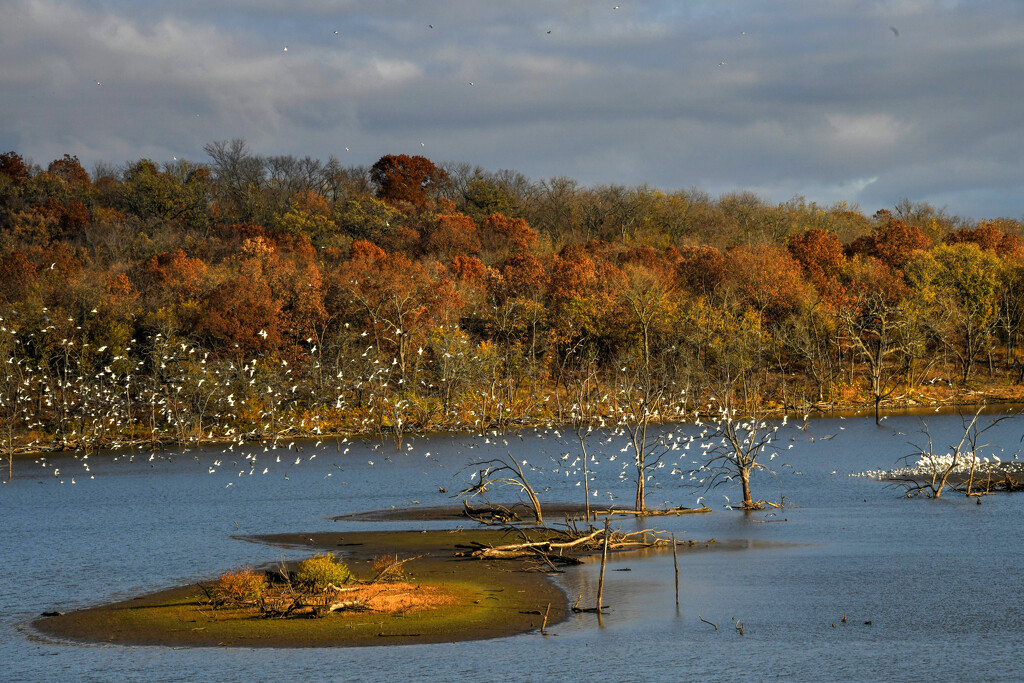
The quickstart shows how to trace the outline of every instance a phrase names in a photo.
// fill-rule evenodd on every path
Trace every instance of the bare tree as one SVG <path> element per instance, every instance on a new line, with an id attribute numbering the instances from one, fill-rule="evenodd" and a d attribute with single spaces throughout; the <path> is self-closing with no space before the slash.
<path id="1" fill-rule="evenodd" d="M 985 406 L 981 405 L 969 420 L 966 415 L 961 415 L 963 430 L 958 442 L 950 444 L 944 453 L 936 453 L 929 425 L 925 422 L 922 431 L 926 439 L 926 446 L 915 446 L 915 451 L 902 459 L 908 465 L 888 473 L 887 478 L 904 487 L 908 496 L 924 493 L 929 497 L 939 499 L 946 487 L 968 496 L 978 495 L 974 490 L 975 477 L 981 471 L 991 474 L 1000 468 L 1001 462 L 998 456 L 991 454 L 992 461 L 986 456 L 980 455 L 992 445 L 979 443 L 983 435 L 998 424 L 1015 416 L 1014 414 L 1001 416 L 993 419 L 984 427 L 980 425 L 979 418 Z M 912 458 L 916 459 L 914 463 L 910 464 Z"/>
<path id="2" fill-rule="evenodd" d="M 24 430 L 25 424 L 29 422 L 32 414 L 32 402 L 30 398 L 30 383 L 25 360 L 14 355 L 14 335 L 8 332 L 2 341 L 10 343 L 0 346 L 0 353 L 8 358 L 0 363 L 0 435 L 3 451 L 8 467 L 7 480 L 11 480 L 13 476 L 13 459 L 18 446 L 17 442 L 19 431 Z"/>
<path id="3" fill-rule="evenodd" d="M 778 508 L 778 504 L 753 500 L 750 487 L 750 478 L 753 472 L 761 470 L 771 474 L 775 474 L 763 461 L 766 456 L 770 462 L 778 452 L 774 442 L 779 427 L 761 418 L 756 410 L 750 410 L 740 416 L 726 404 L 702 421 L 699 414 L 695 424 L 704 429 L 700 437 L 711 444 L 706 451 L 706 459 L 699 471 L 710 472 L 703 480 L 705 488 L 710 490 L 739 478 L 743 498 L 740 507 L 747 510 L 761 509 L 766 506 Z"/>
<path id="4" fill-rule="evenodd" d="M 679 436 L 663 428 L 667 423 L 684 419 L 685 393 L 672 391 L 672 387 L 662 382 L 663 373 L 653 372 L 645 368 L 631 368 L 625 365 L 620 373 L 615 409 L 618 413 L 617 427 L 624 431 L 629 440 L 628 448 L 633 450 L 636 485 L 635 511 L 642 513 L 647 511 L 646 503 L 647 483 L 654 475 L 654 471 L 664 466 L 664 458 L 678 447 Z"/>
<path id="5" fill-rule="evenodd" d="M 457 497 L 465 499 L 481 496 L 486 499 L 485 495 L 490 488 L 495 487 L 511 486 L 526 494 L 537 524 L 543 524 L 543 518 L 541 505 L 536 493 L 527 480 L 523 467 L 510 453 L 505 456 L 471 463 L 463 469 L 478 468 L 471 478 L 475 481 L 472 485 L 457 494 Z M 510 517 L 515 517 L 510 511 L 506 509 Z"/>
<path id="6" fill-rule="evenodd" d="M 902 352 L 903 330 L 906 322 L 899 308 L 890 304 L 884 294 L 865 296 L 861 308 L 841 311 L 839 316 L 848 333 L 847 338 L 855 350 L 864 360 L 869 385 L 873 400 L 876 424 L 880 424 L 880 403 L 894 393 L 898 377 L 897 370 L 892 360 Z"/>
<path id="7" fill-rule="evenodd" d="M 586 516 L 589 521 L 591 515 L 589 486 L 590 480 L 588 444 L 589 437 L 595 430 L 607 426 L 601 412 L 602 403 L 599 399 L 600 391 L 596 354 L 594 350 L 586 347 L 582 339 L 568 347 L 559 369 L 559 382 L 565 386 L 569 404 L 568 419 L 579 444 L 583 463 L 583 478 Z"/>

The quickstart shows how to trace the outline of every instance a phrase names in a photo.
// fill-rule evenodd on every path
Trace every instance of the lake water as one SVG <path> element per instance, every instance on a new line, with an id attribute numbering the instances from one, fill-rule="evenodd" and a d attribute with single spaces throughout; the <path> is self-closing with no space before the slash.
<path id="1" fill-rule="evenodd" d="M 727 509 L 725 498 L 739 499 L 738 487 L 706 492 L 687 488 L 667 467 L 658 471 L 647 504 L 693 504 L 702 494 L 714 513 L 621 522 L 626 530 L 643 524 L 688 539 L 750 542 L 744 550 L 680 553 L 680 606 L 675 605 L 671 552 L 612 557 L 606 580 L 605 602 L 613 607 L 599 625 L 594 614 L 583 614 L 540 633 L 488 641 L 436 645 L 304 650 L 250 649 L 184 649 L 63 644 L 35 636 L 28 623 L 43 610 L 65 611 L 215 576 L 227 569 L 304 555 L 235 539 L 233 535 L 438 526 L 433 522 L 333 523 L 328 516 L 395 506 L 444 504 L 469 481 L 469 461 L 509 452 L 547 470 L 530 473 L 544 502 L 583 500 L 577 477 L 549 471 L 561 454 L 576 451 L 567 435 L 525 433 L 503 437 L 420 437 L 401 447 L 373 442 L 302 444 L 304 450 L 210 449 L 77 460 L 68 456 L 16 463 L 15 480 L 0 487 L 0 554 L 7 577 L 0 595 L 0 656 L 5 680 L 492 680 L 1024 680 L 1024 615 L 1018 607 L 1024 555 L 1020 530 L 1024 495 L 986 496 L 981 505 L 954 494 L 939 500 L 905 497 L 896 489 L 849 473 L 892 467 L 922 439 L 920 417 L 895 415 L 877 426 L 867 417 L 812 419 L 806 431 L 791 423 L 780 431 L 783 452 L 772 464 L 778 475 L 754 480 L 755 497 L 786 500 L 786 509 L 749 514 Z M 619 480 L 624 439 L 589 446 L 617 459 L 596 465 L 597 500 L 631 501 L 631 486 Z M 1004 460 L 1019 449 L 1024 420 L 1007 420 L 985 436 Z M 592 562 L 557 578 L 568 594 L 594 598 L 598 567 Z M 950 443 L 962 432 L 959 416 L 927 416 L 936 444 Z M 256 465 L 243 459 L 255 452 Z"/>

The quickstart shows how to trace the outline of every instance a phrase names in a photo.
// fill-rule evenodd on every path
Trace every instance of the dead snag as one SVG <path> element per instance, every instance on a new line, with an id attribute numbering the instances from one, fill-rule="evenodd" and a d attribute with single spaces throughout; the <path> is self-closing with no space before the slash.
<path id="1" fill-rule="evenodd" d="M 522 467 L 510 454 L 502 457 L 471 463 L 462 469 L 479 468 L 472 478 L 478 481 L 459 493 L 457 497 L 471 498 L 479 495 L 483 496 L 491 486 L 511 486 L 518 489 L 528 497 L 537 524 L 543 524 L 543 517 L 540 503 L 535 491 L 529 483 Z"/>
<path id="2" fill-rule="evenodd" d="M 603 608 L 603 593 L 605 572 L 609 543 L 610 530 L 608 517 L 606 518 L 604 528 L 604 539 L 598 592 L 596 609 L 599 613 Z"/>

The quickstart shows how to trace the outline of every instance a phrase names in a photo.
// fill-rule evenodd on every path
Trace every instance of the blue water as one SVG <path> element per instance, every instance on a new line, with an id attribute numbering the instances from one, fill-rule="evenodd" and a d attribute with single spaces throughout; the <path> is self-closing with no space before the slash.
<path id="1" fill-rule="evenodd" d="M 619 521 L 626 530 L 644 525 L 688 539 L 749 542 L 749 549 L 680 552 L 680 606 L 675 604 L 671 553 L 613 556 L 606 578 L 604 618 L 585 613 L 540 633 L 488 641 L 424 646 L 312 650 L 202 649 L 65 644 L 36 636 L 28 624 L 42 611 L 74 609 L 219 575 L 223 570 L 302 556 L 302 552 L 257 545 L 235 535 L 371 528 L 426 528 L 438 522 L 332 522 L 328 517 L 362 510 L 451 503 L 450 493 L 469 485 L 469 462 L 508 453 L 539 468 L 529 473 L 544 502 L 583 500 L 578 476 L 551 473 L 564 453 L 577 453 L 572 439 L 552 433 L 478 437 L 419 437 L 400 447 L 380 442 L 301 444 L 303 450 L 238 447 L 151 454 L 147 451 L 82 460 L 66 457 L 16 463 L 15 480 L 0 487 L 0 553 L 7 576 L 0 594 L 0 655 L 4 680 L 457 680 L 464 679 L 553 680 L 834 680 L 1024 680 L 1020 643 L 1024 618 L 1016 606 L 1024 554 L 1019 528 L 1024 495 L 987 496 L 980 505 L 952 493 L 940 500 L 908 499 L 897 489 L 850 473 L 892 467 L 923 438 L 921 417 L 899 415 L 877 426 L 869 418 L 817 419 L 804 431 L 792 422 L 780 431 L 782 453 L 771 463 L 777 474 L 754 479 L 754 497 L 786 500 L 786 509 L 746 514 L 724 507 L 739 497 L 738 487 L 705 491 L 686 488 L 669 461 L 650 484 L 648 505 L 692 504 L 702 495 L 712 514 Z M 633 490 L 619 478 L 625 441 L 594 439 L 596 500 L 629 504 Z M 565 592 L 594 601 L 598 567 L 592 562 L 557 577 Z M 1012 458 L 1024 428 L 1024 421 L 1009 420 L 985 436 L 1001 458 Z M 957 416 L 932 415 L 927 418 L 937 445 L 958 439 L 961 422 Z"/>

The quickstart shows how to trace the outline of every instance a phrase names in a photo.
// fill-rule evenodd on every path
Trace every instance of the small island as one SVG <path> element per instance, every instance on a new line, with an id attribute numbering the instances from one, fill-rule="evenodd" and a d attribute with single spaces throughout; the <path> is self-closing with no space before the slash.
<path id="1" fill-rule="evenodd" d="M 320 553 L 307 561 L 336 565 L 338 573 L 348 571 L 352 576 L 341 585 L 311 586 L 306 598 L 318 591 L 322 597 L 349 603 L 318 619 L 316 614 L 332 606 L 311 601 L 288 612 L 289 591 L 282 579 L 282 570 L 289 573 L 298 598 L 297 565 L 232 571 L 215 580 L 169 589 L 121 602 L 39 619 L 35 625 L 43 634 L 71 640 L 143 645 L 196 646 L 291 647 L 356 646 L 410 643 L 430 643 L 499 637 L 540 629 L 546 614 L 548 624 L 560 622 L 568 612 L 566 596 L 542 573 L 526 571 L 527 561 L 482 561 L 454 556 L 459 547 L 500 542 L 502 532 L 487 529 L 468 531 L 428 531 L 295 534 L 251 539 L 293 547 L 310 547 Z M 228 589 L 233 576 L 238 599 L 218 594 L 218 588 Z M 334 562 L 333 552 L 339 551 L 342 562 Z"/>
<path id="2" fill-rule="evenodd" d="M 569 597 L 549 579 L 561 566 L 580 564 L 603 549 L 604 529 L 594 528 L 576 532 L 544 528 L 493 528 L 305 533 L 242 537 L 257 543 L 312 550 L 315 555 L 298 563 L 232 570 L 215 579 L 161 591 L 123 601 L 62 614 L 46 613 L 34 625 L 44 635 L 68 640 L 132 645 L 274 647 L 317 647 L 450 642 L 494 638 L 539 631 L 563 621 L 572 611 L 595 611 L 570 605 Z M 635 534 L 608 532 L 610 551 L 670 546 L 670 542 L 646 531 Z M 688 541 L 678 547 L 708 549 L 715 543 Z"/>

